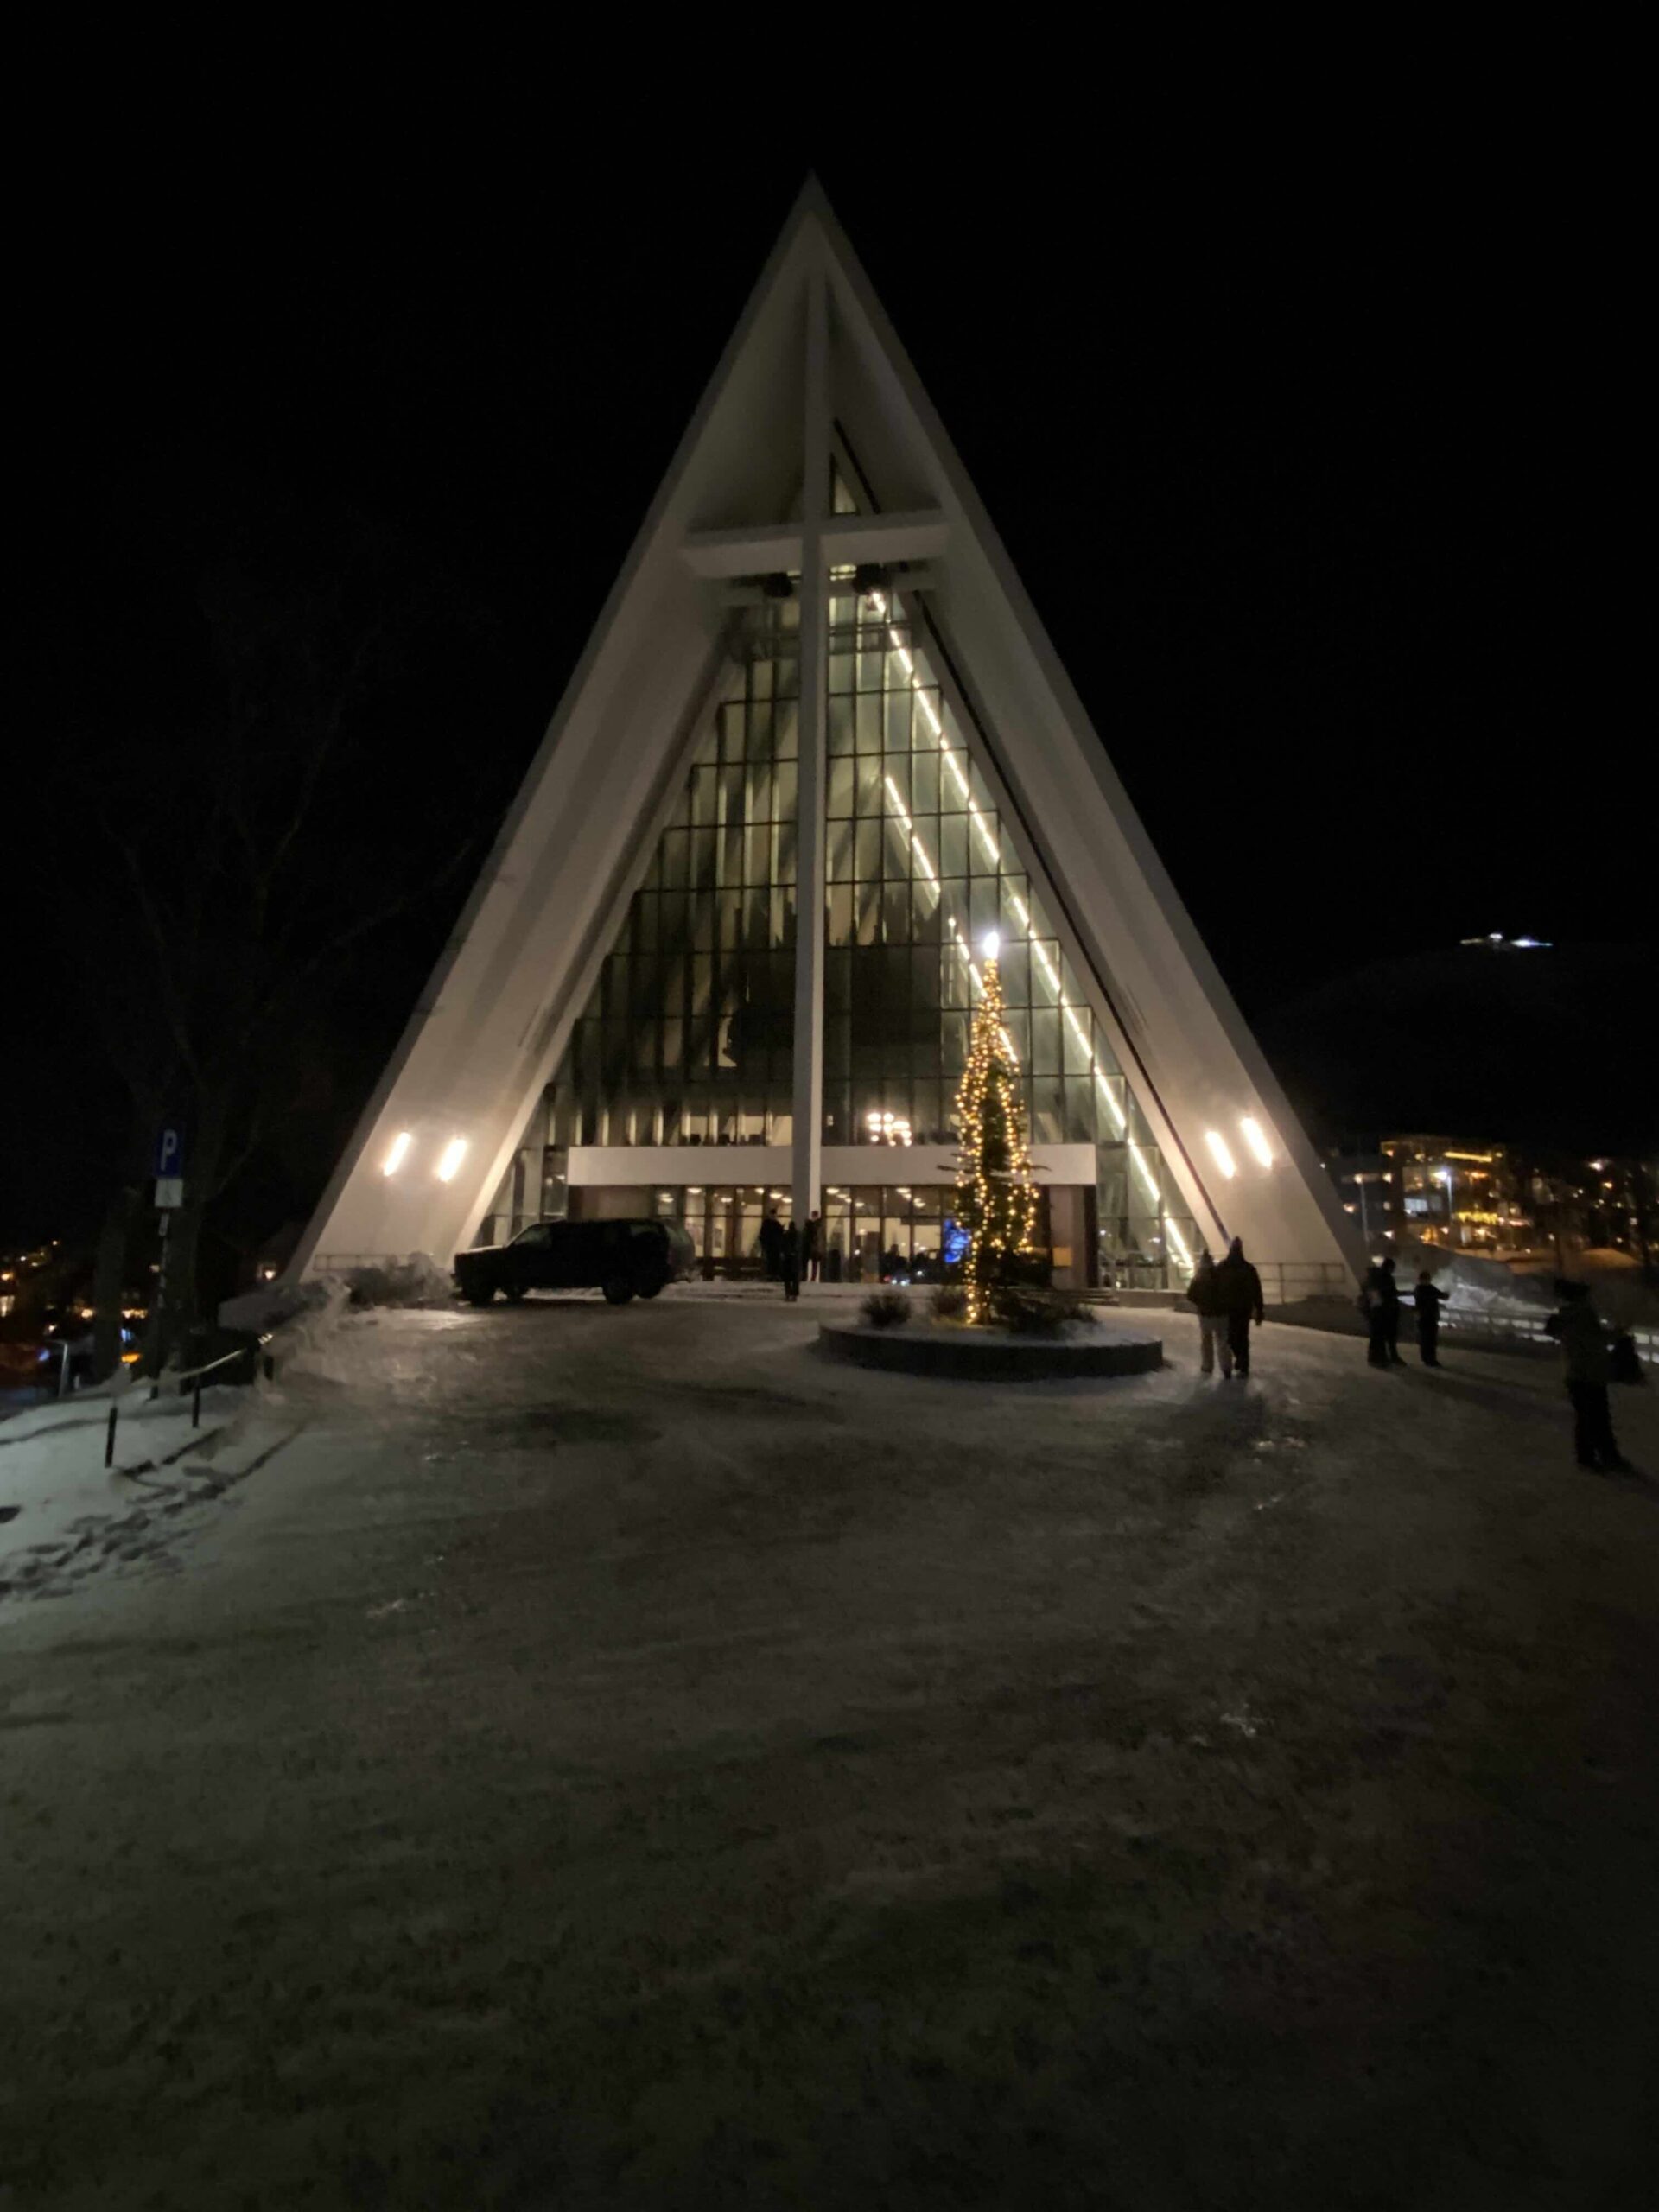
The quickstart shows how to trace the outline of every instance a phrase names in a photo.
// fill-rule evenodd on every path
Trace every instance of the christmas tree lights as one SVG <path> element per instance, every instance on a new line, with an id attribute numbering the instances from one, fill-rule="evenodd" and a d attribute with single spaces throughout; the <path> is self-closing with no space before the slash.
<path id="1" fill-rule="evenodd" d="M 1032 1249 L 1036 1228 L 1037 1200 L 1012 1052 L 1005 1031 L 1006 1010 L 1001 988 L 996 940 L 993 936 L 983 945 L 982 992 L 974 1014 L 968 1059 L 957 1093 L 958 1148 L 957 1217 L 970 1239 L 965 1265 L 970 1322 L 986 1319 L 992 1289 L 1007 1278 L 1009 1260 Z"/>

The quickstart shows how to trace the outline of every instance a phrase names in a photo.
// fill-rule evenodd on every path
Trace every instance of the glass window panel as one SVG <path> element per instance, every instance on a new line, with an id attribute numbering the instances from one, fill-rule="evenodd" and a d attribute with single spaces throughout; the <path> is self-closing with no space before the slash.
<path id="1" fill-rule="evenodd" d="M 879 696 L 859 696 L 855 702 L 855 751 L 860 754 L 881 752 L 881 702 Z"/>
<path id="2" fill-rule="evenodd" d="M 936 751 L 918 749 L 912 761 L 912 810 L 918 815 L 931 815 L 938 812 L 939 804 L 940 764 Z"/>
<path id="3" fill-rule="evenodd" d="M 854 762 L 849 756 L 829 760 L 826 780 L 826 813 L 831 820 L 851 816 L 854 810 Z"/>
<path id="4" fill-rule="evenodd" d="M 861 884 L 872 882 L 880 876 L 883 826 L 880 819 L 868 819 L 856 822 L 855 842 L 855 873 Z"/>
<path id="5" fill-rule="evenodd" d="M 918 866 L 918 874 L 912 888 L 912 938 L 918 944 L 939 944 L 942 936 L 942 906 L 938 884 L 920 873 Z"/>
<path id="6" fill-rule="evenodd" d="M 1058 1003 L 1059 974 L 1058 945 L 1052 941 L 1040 940 L 1033 946 L 1031 962 L 1032 997 L 1033 1004 L 1053 1005 Z"/>
<path id="7" fill-rule="evenodd" d="M 829 685 L 831 694 L 845 694 L 852 691 L 854 678 L 854 658 L 850 651 L 831 652 L 829 657 Z"/>
<path id="8" fill-rule="evenodd" d="M 967 842 L 968 826 L 965 816 L 958 814 L 941 816 L 939 835 L 939 856 L 936 865 L 941 877 L 964 877 L 967 874 Z"/>
<path id="9" fill-rule="evenodd" d="M 772 839 L 771 879 L 773 884 L 783 887 L 791 886 L 796 881 L 797 825 L 793 820 L 776 823 L 773 827 Z"/>
<path id="10" fill-rule="evenodd" d="M 756 703 L 750 706 L 747 716 L 747 754 L 751 762 L 770 760 L 772 751 L 772 711 L 771 705 Z"/>
<path id="11" fill-rule="evenodd" d="M 1011 1006 L 1025 1007 L 1030 1003 L 1030 958 L 1028 947 L 1020 936 L 1010 933 L 1005 936 L 999 953 L 999 970 L 1005 998 Z"/>
<path id="12" fill-rule="evenodd" d="M 886 750 L 908 753 L 910 748 L 911 695 L 907 685 L 895 664 L 893 672 L 896 681 L 905 688 L 890 690 L 887 695 L 885 721 Z"/>
<path id="13" fill-rule="evenodd" d="M 855 798 L 856 813 L 861 816 L 876 816 L 885 811 L 886 804 L 882 779 L 882 762 L 880 754 L 859 757 L 855 764 Z"/>
<path id="14" fill-rule="evenodd" d="M 868 947 L 876 944 L 880 933 L 881 885 L 872 874 L 862 876 L 856 887 L 856 931 L 858 945 Z M 879 824 L 873 823 L 859 827 L 879 832 Z"/>
<path id="15" fill-rule="evenodd" d="M 850 697 L 830 697 L 828 707 L 827 725 L 827 753 L 831 756 L 851 754 L 853 751 L 853 703 Z"/>
<path id="16" fill-rule="evenodd" d="M 1090 1038 L 1090 1019 L 1086 1012 L 1080 1014 L 1072 1007 L 1061 1015 L 1063 1065 L 1067 1074 L 1086 1075 L 1091 1065 Z"/>
<path id="17" fill-rule="evenodd" d="M 883 909 L 883 931 L 885 941 L 890 944 L 907 944 L 909 940 L 910 896 L 908 885 L 902 881 L 888 880 L 884 887 Z"/>
<path id="18" fill-rule="evenodd" d="M 774 708 L 774 752 L 778 760 L 794 760 L 798 753 L 798 702 L 793 699 L 778 701 Z"/>
<path id="19" fill-rule="evenodd" d="M 885 821 L 887 833 L 885 847 L 885 874 L 890 882 L 907 883 L 912 874 L 913 849 L 912 837 L 897 815 L 889 814 Z"/>

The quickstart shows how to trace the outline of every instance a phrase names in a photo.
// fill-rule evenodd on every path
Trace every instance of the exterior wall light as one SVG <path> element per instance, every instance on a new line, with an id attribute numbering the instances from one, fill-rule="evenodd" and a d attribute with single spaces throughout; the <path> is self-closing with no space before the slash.
<path id="1" fill-rule="evenodd" d="M 443 1152 L 436 1171 L 438 1179 L 447 1184 L 454 1179 L 467 1150 L 467 1141 L 458 1138 L 452 1139 Z"/>
<path id="2" fill-rule="evenodd" d="M 1205 1141 L 1222 1175 L 1228 1179 L 1233 1179 L 1236 1172 L 1235 1161 L 1224 1140 L 1219 1132 L 1212 1130 L 1206 1133 Z"/>
<path id="3" fill-rule="evenodd" d="M 382 1173 L 387 1177 L 394 1175 L 404 1162 L 412 1144 L 411 1132 L 404 1131 L 396 1135 L 384 1161 Z"/>
<path id="4" fill-rule="evenodd" d="M 1263 1168 L 1272 1167 L 1274 1156 L 1266 1135 L 1260 1123 L 1254 1117 L 1242 1117 L 1239 1122 L 1239 1127 L 1251 1152 Z"/>

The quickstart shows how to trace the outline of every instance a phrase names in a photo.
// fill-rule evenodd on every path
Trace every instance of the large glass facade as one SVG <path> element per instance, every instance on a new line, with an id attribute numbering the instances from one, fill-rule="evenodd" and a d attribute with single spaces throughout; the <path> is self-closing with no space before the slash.
<path id="1" fill-rule="evenodd" d="M 898 594 L 842 571 L 830 576 L 827 639 L 823 1142 L 870 1148 L 871 1176 L 824 1192 L 825 1226 L 844 1274 L 867 1279 L 899 1260 L 912 1272 L 936 1267 L 948 1198 L 957 1089 L 965 1062 L 987 933 L 996 932 L 1010 1046 L 1021 1075 L 1033 1144 L 1094 1147 L 1093 1273 L 1129 1282 L 1160 1282 L 1198 1249 L 1185 1206 L 1060 944 L 1046 888 L 1023 869 L 981 761 Z M 694 1147 L 791 1143 L 798 814 L 798 598 L 765 598 L 741 612 L 710 728 L 486 1226 L 486 1234 L 565 1208 L 569 1150 L 587 1146 L 687 1147 L 685 1179 L 651 1196 L 653 1206 L 683 1217 L 705 1259 L 722 1268 L 747 1263 L 766 1199 L 761 1186 L 700 1180 Z"/>
<path id="2" fill-rule="evenodd" d="M 725 674 L 720 703 L 644 880 L 551 1085 L 550 1143 L 562 1146 L 787 1143 L 791 1140 L 798 690 L 798 600 L 769 601 L 747 613 Z"/>
<path id="3" fill-rule="evenodd" d="M 829 665 L 824 1133 L 825 1142 L 890 1144 L 897 1129 L 932 1153 L 951 1143 L 955 1093 L 965 1063 L 984 938 L 996 933 L 1009 1045 L 1022 1076 L 1032 1142 L 1096 1147 L 1096 1215 L 1103 1255 L 1116 1264 L 1158 1273 L 1196 1248 L 1187 1211 L 1058 939 L 1043 893 L 1021 867 L 982 772 L 902 607 L 883 589 L 859 591 L 849 575 L 832 580 Z"/>

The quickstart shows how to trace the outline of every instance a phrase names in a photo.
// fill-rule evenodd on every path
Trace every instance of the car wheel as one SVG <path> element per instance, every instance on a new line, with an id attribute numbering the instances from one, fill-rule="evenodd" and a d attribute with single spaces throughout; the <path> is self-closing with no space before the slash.
<path id="1" fill-rule="evenodd" d="M 515 1305 L 522 1303 L 526 1294 L 524 1286 L 513 1284 L 505 1287 L 505 1294 L 509 1302 Z"/>
<path id="2" fill-rule="evenodd" d="M 643 1299 L 652 1299 L 658 1295 L 664 1287 L 664 1278 L 655 1277 L 635 1285 L 637 1294 Z"/>
<path id="3" fill-rule="evenodd" d="M 618 1306 L 629 1302 L 634 1295 L 633 1285 L 623 1279 L 613 1279 L 603 1284 L 603 1296 L 607 1303 Z"/>
<path id="4" fill-rule="evenodd" d="M 465 1293 L 467 1301 L 474 1307 L 486 1307 L 493 1301 L 494 1289 L 488 1287 L 470 1289 Z"/>

